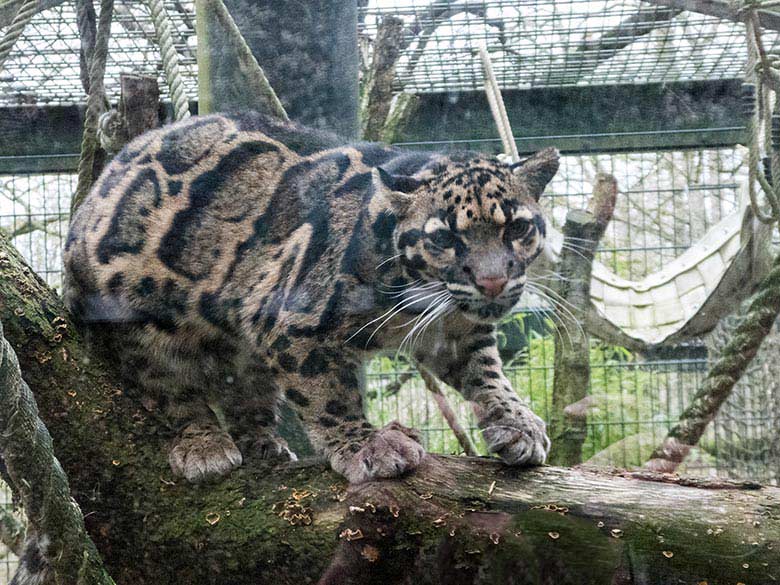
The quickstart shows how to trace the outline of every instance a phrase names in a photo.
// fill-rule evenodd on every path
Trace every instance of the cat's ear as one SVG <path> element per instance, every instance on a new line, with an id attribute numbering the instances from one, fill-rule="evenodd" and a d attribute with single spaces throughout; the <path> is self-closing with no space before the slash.
<path id="1" fill-rule="evenodd" d="M 386 200 L 389 208 L 393 211 L 396 216 L 401 217 L 405 215 L 414 200 L 412 193 L 420 186 L 421 182 L 413 177 L 405 176 L 392 175 L 380 167 L 372 169 L 372 180 L 375 197 L 378 196 Z"/>
<path id="2" fill-rule="evenodd" d="M 559 167 L 559 152 L 554 148 L 546 148 L 523 160 L 509 166 L 516 177 L 528 187 L 529 195 L 538 201 L 545 188 L 557 172 Z"/>

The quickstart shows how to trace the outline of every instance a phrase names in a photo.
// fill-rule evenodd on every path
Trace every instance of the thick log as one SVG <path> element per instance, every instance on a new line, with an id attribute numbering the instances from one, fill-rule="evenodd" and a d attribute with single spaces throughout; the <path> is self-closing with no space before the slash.
<path id="1" fill-rule="evenodd" d="M 542 468 L 527 470 L 509 468 L 492 459 L 429 456 L 416 474 L 398 481 L 383 481 L 350 488 L 323 464 L 311 461 L 279 467 L 252 460 L 220 482 L 194 486 L 173 479 L 163 453 L 173 434 L 157 412 L 147 412 L 134 397 L 133 389 L 120 387 L 111 366 L 90 355 L 56 295 L 29 268 L 4 239 L 0 243 L 0 317 L 53 438 L 57 456 L 68 474 L 73 494 L 84 512 L 86 526 L 115 581 L 120 584 L 217 583 L 223 584 L 378 583 L 699 583 L 768 583 L 780 577 L 780 489 L 754 486 L 691 486 L 581 469 Z"/>

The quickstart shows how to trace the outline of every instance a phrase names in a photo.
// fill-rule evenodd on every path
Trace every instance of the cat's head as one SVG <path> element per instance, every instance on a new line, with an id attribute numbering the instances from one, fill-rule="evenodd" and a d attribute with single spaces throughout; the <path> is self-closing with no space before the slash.
<path id="1" fill-rule="evenodd" d="M 445 159 L 431 171 L 414 176 L 393 175 L 381 169 L 374 169 L 374 191 L 395 216 L 397 222 L 394 232 L 395 253 L 406 279 L 415 284 L 406 290 L 405 297 L 422 309 L 436 303 L 450 310 L 457 310 L 475 322 L 494 322 L 505 316 L 518 301 L 526 283 L 526 268 L 544 250 L 546 227 L 538 202 L 540 196 L 558 169 L 559 159 L 556 149 L 546 149 L 517 164 L 507 165 L 493 158 L 478 157 L 460 160 Z"/>

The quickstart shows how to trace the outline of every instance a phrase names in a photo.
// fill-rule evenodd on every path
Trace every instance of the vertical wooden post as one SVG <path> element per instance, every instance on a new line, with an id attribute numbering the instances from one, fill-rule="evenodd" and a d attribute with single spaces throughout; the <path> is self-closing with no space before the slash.
<path id="1" fill-rule="evenodd" d="M 199 81 L 199 112 L 265 110 L 263 98 L 247 88 L 246 77 L 234 37 L 228 34 L 218 18 L 214 3 L 223 1 L 291 119 L 308 125 L 334 131 L 348 138 L 355 138 L 358 134 L 358 74 L 357 1 L 300 0 L 294 3 L 269 0 L 196 0 L 197 19 Z"/>

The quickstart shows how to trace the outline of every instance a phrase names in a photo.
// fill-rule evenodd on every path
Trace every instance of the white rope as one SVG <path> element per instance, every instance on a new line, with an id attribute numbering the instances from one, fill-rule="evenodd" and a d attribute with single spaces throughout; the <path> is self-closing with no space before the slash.
<path id="1" fill-rule="evenodd" d="M 513 163 L 519 161 L 519 155 L 497 79 L 495 75 L 487 49 L 484 45 L 479 48 L 479 54 L 483 69 L 486 95 L 501 139 L 505 155 L 509 157 Z"/>

